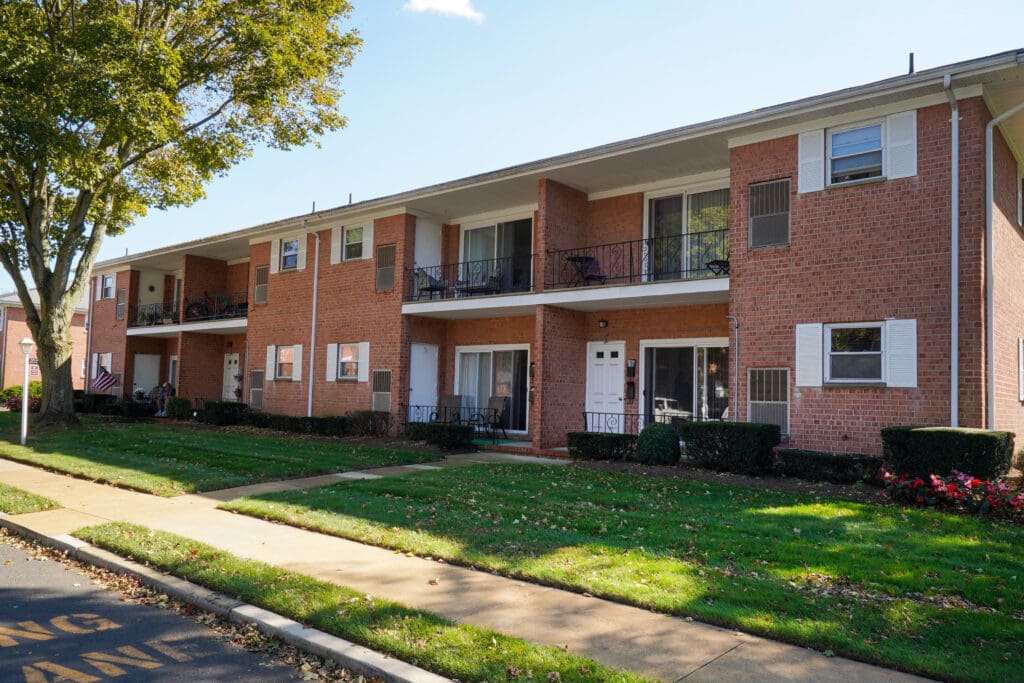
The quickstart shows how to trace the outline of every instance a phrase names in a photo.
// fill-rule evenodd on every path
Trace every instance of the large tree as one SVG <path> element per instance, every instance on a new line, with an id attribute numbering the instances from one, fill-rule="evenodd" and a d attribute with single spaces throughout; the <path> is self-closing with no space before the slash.
<path id="1" fill-rule="evenodd" d="M 73 423 L 70 322 L 76 305 L 88 289 L 89 275 L 104 235 L 121 233 L 149 209 L 191 204 L 203 195 L 204 184 L 249 155 L 257 144 L 284 149 L 308 143 L 346 123 L 337 108 L 341 75 L 362 43 L 356 32 L 342 28 L 352 9 L 345 0 L 0 0 L 0 261 L 14 281 L 36 344 L 43 383 L 41 423 Z M 38 305 L 28 297 L 32 287 L 38 290 Z"/>

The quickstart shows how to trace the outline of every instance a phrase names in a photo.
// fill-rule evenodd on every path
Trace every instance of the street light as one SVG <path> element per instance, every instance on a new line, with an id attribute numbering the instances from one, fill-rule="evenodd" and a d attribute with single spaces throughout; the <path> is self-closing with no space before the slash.
<path id="1" fill-rule="evenodd" d="M 35 344 L 31 338 L 25 337 L 18 343 L 24 355 L 24 376 L 23 381 L 22 404 L 21 439 L 21 444 L 25 445 L 27 440 L 29 405 L 31 400 L 29 394 L 29 365 L 30 355 Z"/>

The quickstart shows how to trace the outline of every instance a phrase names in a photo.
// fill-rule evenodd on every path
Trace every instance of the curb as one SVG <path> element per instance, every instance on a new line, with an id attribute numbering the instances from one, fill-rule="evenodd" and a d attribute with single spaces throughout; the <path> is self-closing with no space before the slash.
<path id="1" fill-rule="evenodd" d="M 166 574 L 98 548 L 66 534 L 48 536 L 15 521 L 8 514 L 0 513 L 0 526 L 47 546 L 65 552 L 74 559 L 118 573 L 135 575 L 145 584 L 185 602 L 239 624 L 253 624 L 263 633 L 310 653 L 332 660 L 352 672 L 370 677 L 379 677 L 390 683 L 451 683 L 449 679 L 319 630 L 312 628 L 278 614 L 237 600 L 177 577 Z"/>

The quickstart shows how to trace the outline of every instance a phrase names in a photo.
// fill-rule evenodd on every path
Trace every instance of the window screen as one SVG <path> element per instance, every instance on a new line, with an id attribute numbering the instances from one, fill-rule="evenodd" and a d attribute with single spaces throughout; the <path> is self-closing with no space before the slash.
<path id="1" fill-rule="evenodd" d="M 749 189 L 749 244 L 751 248 L 789 244 L 790 210 L 790 179 L 785 179 L 751 185 Z"/>

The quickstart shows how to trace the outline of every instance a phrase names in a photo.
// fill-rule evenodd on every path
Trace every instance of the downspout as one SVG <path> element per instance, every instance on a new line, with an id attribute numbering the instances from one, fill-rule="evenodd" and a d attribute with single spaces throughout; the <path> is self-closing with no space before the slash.
<path id="1" fill-rule="evenodd" d="M 986 428 L 995 429 L 995 405 L 994 310 L 994 232 L 993 219 L 994 185 L 993 132 L 995 127 L 1007 119 L 1024 109 L 1023 101 L 988 122 L 985 129 L 986 181 L 986 221 L 985 244 L 985 284 L 986 306 L 986 393 L 987 413 Z"/>
<path id="2" fill-rule="evenodd" d="M 949 101 L 951 112 L 951 288 L 950 304 L 951 308 L 950 325 L 950 426 L 958 428 L 959 400 L 959 218 L 960 207 L 959 196 L 959 116 L 958 103 L 952 89 L 952 76 L 948 73 L 944 78 L 944 87 Z"/>
<path id="3" fill-rule="evenodd" d="M 730 314 L 725 317 L 732 321 L 735 331 L 736 347 L 734 363 L 734 376 L 733 395 L 735 398 L 732 408 L 732 421 L 738 421 L 738 415 L 739 399 L 738 395 L 739 389 L 740 347 L 740 327 L 737 316 Z"/>
<path id="4" fill-rule="evenodd" d="M 318 232 L 314 232 L 315 242 L 312 299 L 312 309 L 310 339 L 307 417 L 312 417 L 315 376 L 315 369 L 317 314 L 318 291 L 319 281 L 318 275 L 319 271 L 320 237 Z M 305 224 L 304 220 L 304 237 L 305 235 Z"/>

